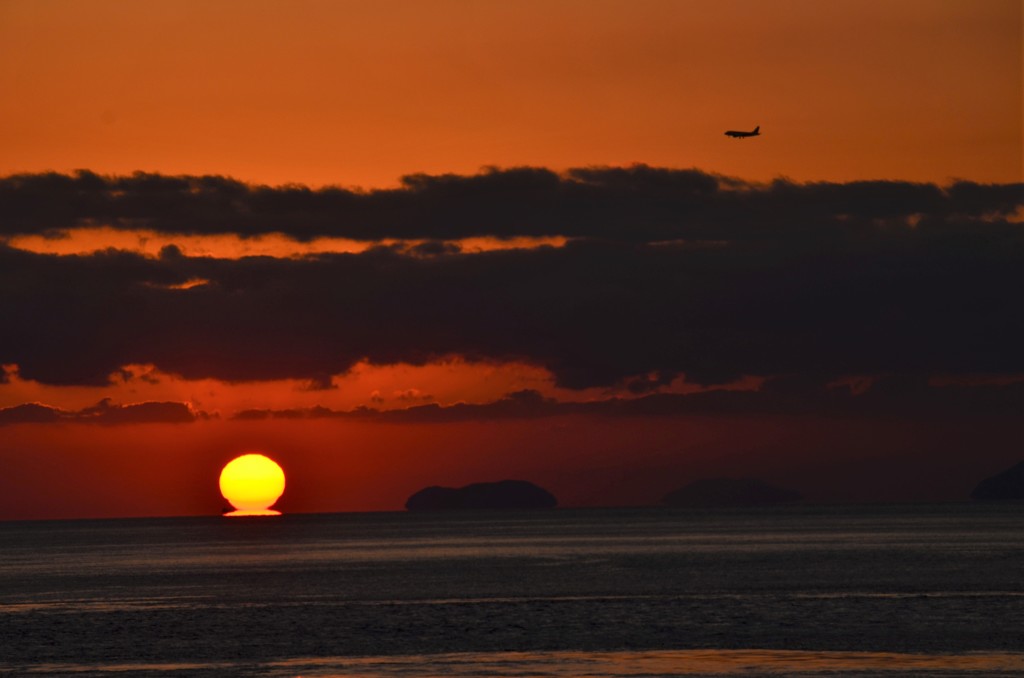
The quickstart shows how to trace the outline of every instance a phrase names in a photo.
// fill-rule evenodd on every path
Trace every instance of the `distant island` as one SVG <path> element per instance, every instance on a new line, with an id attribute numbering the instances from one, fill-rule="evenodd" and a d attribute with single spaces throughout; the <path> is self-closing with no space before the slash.
<path id="1" fill-rule="evenodd" d="M 776 487 L 755 479 L 742 479 L 717 478 L 699 480 L 668 493 L 661 502 L 666 506 L 695 508 L 702 507 L 739 507 L 772 505 L 797 502 L 803 499 L 800 493 L 792 490 Z"/>
<path id="2" fill-rule="evenodd" d="M 970 494 L 971 499 L 977 501 L 1024 501 L 1024 460 L 993 476 L 986 478 L 979 483 Z"/>
<path id="3" fill-rule="evenodd" d="M 557 505 L 557 500 L 550 492 L 528 481 L 516 480 L 504 480 L 499 482 L 475 483 L 459 488 L 454 488 L 434 486 L 423 489 L 410 496 L 405 505 L 408 511 L 463 510 L 551 509 Z"/>

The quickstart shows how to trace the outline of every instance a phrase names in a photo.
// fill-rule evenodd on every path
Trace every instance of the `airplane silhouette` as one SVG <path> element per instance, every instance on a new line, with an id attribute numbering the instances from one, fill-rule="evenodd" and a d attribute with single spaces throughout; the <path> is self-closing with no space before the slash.
<path id="1" fill-rule="evenodd" d="M 725 132 L 725 135 L 736 138 L 743 138 L 756 136 L 760 136 L 759 129 L 759 125 L 751 132 L 740 131 L 730 130 Z"/>

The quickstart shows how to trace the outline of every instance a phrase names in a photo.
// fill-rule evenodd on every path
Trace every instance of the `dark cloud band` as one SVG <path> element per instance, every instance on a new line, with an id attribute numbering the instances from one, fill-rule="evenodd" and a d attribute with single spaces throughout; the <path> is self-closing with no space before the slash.
<path id="1" fill-rule="evenodd" d="M 178 402 L 147 402 L 124 405 L 114 404 L 107 398 L 94 405 L 80 410 L 66 410 L 36 403 L 29 403 L 6 408 L 0 408 L 0 425 L 43 423 L 84 423 L 106 425 L 163 423 L 189 423 L 210 417 L 205 413 L 192 410 L 187 404 Z"/>
<path id="2" fill-rule="evenodd" d="M 867 229 L 908 227 L 922 221 L 1011 216 L 1024 205 L 1024 184 L 992 185 L 961 181 L 946 187 L 898 181 L 868 181 L 845 183 L 796 183 L 782 179 L 762 185 L 699 171 L 637 166 L 622 168 L 609 167 L 579 168 L 560 173 L 541 168 L 492 169 L 476 175 L 407 175 L 397 189 L 366 191 L 329 187 L 315 190 L 302 186 L 260 186 L 220 176 L 173 176 L 139 173 L 128 176 L 102 176 L 90 172 L 25 174 L 0 178 L 0 235 L 46 234 L 88 226 L 104 225 L 122 229 L 145 229 L 167 234 L 235 234 L 245 237 L 278 232 L 299 241 L 329 236 L 361 240 L 400 239 L 455 240 L 470 237 L 563 236 L 573 238 L 601 238 L 637 242 L 771 238 L 779 231 L 793 231 L 807 238 L 852 236 Z"/>
<path id="3" fill-rule="evenodd" d="M 654 394 L 631 399 L 616 398 L 587 402 L 560 402 L 530 390 L 515 392 L 491 403 L 442 405 L 429 404 L 400 409 L 382 411 L 368 408 L 340 411 L 322 407 L 282 410 L 255 409 L 238 412 L 233 418 L 239 420 L 294 419 L 338 419 L 386 423 L 441 423 L 529 419 L 574 415 L 607 417 L 783 415 L 897 417 L 931 420 L 965 417 L 1021 417 L 1020 407 L 1024 399 L 1024 380 L 1006 384 L 932 386 L 920 378 L 891 377 L 878 380 L 863 393 L 855 393 L 847 386 L 831 386 L 817 380 L 775 378 L 756 391 L 712 390 L 690 394 Z"/>
<path id="4" fill-rule="evenodd" d="M 535 419 L 562 416 L 583 416 L 614 417 L 786 415 L 896 417 L 924 420 L 945 420 L 964 417 L 983 418 L 1021 417 L 1020 405 L 1024 400 L 1024 380 L 1001 384 L 953 384 L 936 387 L 923 378 L 890 377 L 878 379 L 863 392 L 855 392 L 847 386 L 831 385 L 817 379 L 778 377 L 767 381 L 758 391 L 711 390 L 689 394 L 653 394 L 631 399 L 614 398 L 585 402 L 561 402 L 533 390 L 517 391 L 489 403 L 440 405 L 432 403 L 391 410 L 379 410 L 363 407 L 350 410 L 335 410 L 320 406 L 290 410 L 252 409 L 237 412 L 230 418 L 245 421 L 275 419 L 295 420 L 330 419 L 384 423 L 443 423 Z M 72 411 L 34 403 L 0 409 L 0 425 L 70 423 L 110 425 L 164 423 L 191 423 L 211 416 L 179 402 L 148 402 L 117 406 L 106 399 L 94 406 Z"/>
<path id="5" fill-rule="evenodd" d="M 57 384 L 98 384 L 125 364 L 148 364 L 185 377 L 236 381 L 296 378 L 324 381 L 326 375 L 341 374 L 357 362 L 422 364 L 448 355 L 483 361 L 523 361 L 548 368 L 562 387 L 577 388 L 626 384 L 639 394 L 680 374 L 700 384 L 722 383 L 744 375 L 811 374 L 1024 374 L 1024 319 L 1019 302 L 1024 283 L 1024 235 L 1019 224 L 952 218 L 855 238 L 837 233 L 846 226 L 822 226 L 816 238 L 767 227 L 759 240 L 658 245 L 594 240 L 570 241 L 565 247 L 424 256 L 379 248 L 355 254 L 283 258 L 256 257 L 233 260 L 186 257 L 169 248 L 160 259 L 113 251 L 77 256 L 40 255 L 0 246 L 0 364 L 18 364 L 22 378 Z"/>

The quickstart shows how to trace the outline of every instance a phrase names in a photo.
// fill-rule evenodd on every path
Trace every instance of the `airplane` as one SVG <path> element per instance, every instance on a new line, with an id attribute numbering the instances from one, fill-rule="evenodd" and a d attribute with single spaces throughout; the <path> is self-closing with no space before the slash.
<path id="1" fill-rule="evenodd" d="M 759 127 L 758 125 L 752 132 L 739 131 L 731 130 L 725 132 L 725 135 L 736 138 L 743 138 L 756 136 L 760 136 Z"/>

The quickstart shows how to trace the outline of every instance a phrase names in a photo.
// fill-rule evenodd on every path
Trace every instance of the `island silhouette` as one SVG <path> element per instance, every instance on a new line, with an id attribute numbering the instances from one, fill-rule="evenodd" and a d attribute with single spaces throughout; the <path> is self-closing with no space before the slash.
<path id="1" fill-rule="evenodd" d="M 404 506 L 411 511 L 463 510 L 551 509 L 557 505 L 557 499 L 548 491 L 530 482 L 521 480 L 503 480 L 496 482 L 486 482 L 476 483 L 457 488 L 434 486 L 425 488 L 411 495 Z"/>
<path id="2" fill-rule="evenodd" d="M 1020 462 L 1001 472 L 980 481 L 970 494 L 971 499 L 977 501 L 1024 501 L 1024 460 Z"/>
<path id="3" fill-rule="evenodd" d="M 661 504 L 673 507 L 704 508 L 719 507 L 739 507 L 762 506 L 797 502 L 804 499 L 799 492 L 774 486 L 756 479 L 711 478 L 698 480 L 668 493 L 662 500 Z"/>

